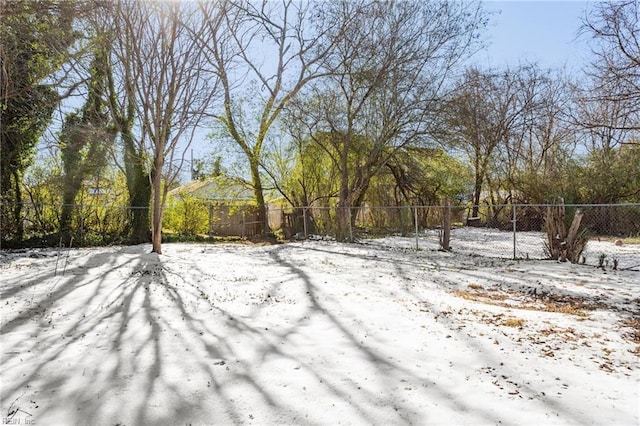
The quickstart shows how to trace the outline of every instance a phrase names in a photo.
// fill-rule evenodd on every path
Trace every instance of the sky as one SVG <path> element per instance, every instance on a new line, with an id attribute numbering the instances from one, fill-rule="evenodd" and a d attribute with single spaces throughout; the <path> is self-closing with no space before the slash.
<path id="1" fill-rule="evenodd" d="M 589 50 L 585 36 L 579 36 L 580 26 L 590 3 L 582 1 L 513 1 L 485 1 L 486 10 L 496 12 L 492 17 L 488 27 L 486 36 L 490 44 L 488 48 L 472 57 L 474 62 L 491 67 L 515 66 L 522 62 L 536 62 L 544 68 L 567 66 L 568 71 L 578 72 L 586 63 L 589 57 Z"/>

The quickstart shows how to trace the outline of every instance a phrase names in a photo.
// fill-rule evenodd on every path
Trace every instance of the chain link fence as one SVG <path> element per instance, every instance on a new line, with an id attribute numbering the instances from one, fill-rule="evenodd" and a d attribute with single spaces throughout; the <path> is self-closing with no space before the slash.
<path id="1" fill-rule="evenodd" d="M 347 239 L 365 244 L 421 250 L 443 250 L 446 229 L 450 230 L 448 244 L 451 251 L 468 255 L 509 259 L 549 259 L 549 237 L 545 230 L 545 219 L 552 204 L 526 205 L 507 204 L 488 206 L 453 206 L 449 209 L 443 206 L 364 207 L 349 210 Z M 630 204 L 564 205 L 567 230 L 577 210 L 582 212 L 581 229 L 588 234 L 589 240 L 580 261 L 589 265 L 622 269 L 640 269 L 640 203 Z M 288 222 L 298 224 L 294 230 L 287 233 L 299 238 L 334 240 L 338 234 L 338 209 L 311 207 L 297 209 L 291 214 L 295 217 Z M 445 226 L 445 219 L 449 215 L 450 228 Z"/>
<path id="2" fill-rule="evenodd" d="M 265 225 L 281 239 L 292 240 L 318 239 L 335 240 L 342 233 L 342 239 L 359 243 L 419 250 L 441 250 L 447 241 L 450 251 L 467 255 L 511 259 L 549 259 L 547 248 L 548 237 L 545 231 L 545 219 L 552 204 L 528 205 L 506 204 L 502 205 L 464 206 L 397 206 L 387 207 L 365 206 L 346 210 L 346 229 L 339 230 L 339 209 L 326 207 L 269 208 Z M 567 229 L 575 212 L 579 210 L 583 213 L 581 225 L 590 238 L 580 262 L 605 267 L 615 264 L 619 268 L 640 269 L 640 203 L 630 204 L 564 205 Z M 164 211 L 163 232 L 167 237 L 176 236 L 188 240 L 192 237 L 205 239 L 224 237 L 249 238 L 257 235 L 262 226 L 256 207 L 250 204 L 226 204 L 200 200 L 188 200 L 168 204 Z M 54 246 L 60 241 L 61 205 L 26 203 L 20 205 L 20 222 L 13 220 L 16 204 L 3 203 L 0 224 L 1 248 L 15 246 L 19 238 L 21 247 Z M 132 209 L 124 206 L 94 204 L 71 206 L 71 228 L 74 245 L 103 245 L 126 242 L 126 237 L 131 230 Z M 450 232 L 445 242 L 446 230 Z"/>
<path id="3" fill-rule="evenodd" d="M 151 224 L 151 208 L 113 205 L 102 205 L 98 203 L 90 203 L 79 205 L 69 205 L 45 203 L 5 203 L 0 203 L 0 248 L 15 247 L 39 247 L 56 246 L 66 240 L 72 239 L 74 246 L 95 246 L 126 243 L 131 232 L 134 212 L 147 216 L 147 224 Z M 192 239 L 197 236 L 204 238 L 211 237 L 230 237 L 245 238 L 257 235 L 260 230 L 257 209 L 251 204 L 223 204 L 190 199 L 184 201 L 168 203 L 164 209 L 163 220 L 163 233 L 170 239 Z M 63 226 L 63 210 L 68 212 L 67 226 Z M 66 237 L 62 237 L 62 227 L 67 228 Z"/>

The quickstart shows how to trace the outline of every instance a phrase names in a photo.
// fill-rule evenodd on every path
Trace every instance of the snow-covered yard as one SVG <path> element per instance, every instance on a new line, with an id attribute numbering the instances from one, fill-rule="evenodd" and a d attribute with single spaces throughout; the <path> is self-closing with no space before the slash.
<path id="1" fill-rule="evenodd" d="M 150 245 L 62 251 L 0 252 L 0 286 L 2 310 L 0 325 L 2 422 L 47 425 L 346 424 L 640 424 L 640 324 L 640 272 L 536 260 L 521 261 L 477 256 L 462 249 L 448 254 L 427 248 L 413 250 L 409 239 L 394 238 L 353 245 L 316 240 L 278 245 L 229 245 L 165 244 L 163 255 L 150 254 Z M 629 264 L 640 264 L 640 246 L 601 244 L 613 256 L 624 255 Z"/>

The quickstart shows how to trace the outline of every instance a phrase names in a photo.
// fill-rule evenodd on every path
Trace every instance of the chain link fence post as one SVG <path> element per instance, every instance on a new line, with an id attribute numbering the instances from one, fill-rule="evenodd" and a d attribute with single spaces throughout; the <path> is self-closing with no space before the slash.
<path id="1" fill-rule="evenodd" d="M 80 232 L 80 245 L 84 245 L 85 241 L 84 228 L 84 207 L 81 203 L 78 207 L 79 220 Z M 73 233 L 71 233 L 71 242 L 73 238 Z"/>
<path id="2" fill-rule="evenodd" d="M 516 210 L 517 206 L 516 204 L 512 204 L 512 218 L 513 240 L 513 257 L 514 261 L 517 258 L 516 245 L 517 221 L 517 216 Z"/>
<path id="3" fill-rule="evenodd" d="M 303 212 L 303 226 L 304 238 L 305 240 L 308 239 L 307 219 L 307 208 L 305 207 L 302 208 Z"/>
<path id="4" fill-rule="evenodd" d="M 417 206 L 413 206 L 414 214 L 415 232 L 415 236 L 416 250 L 419 250 L 419 233 L 418 214 Z"/>
<path id="5" fill-rule="evenodd" d="M 207 233 L 210 239 L 213 235 L 213 220 L 214 214 L 213 209 L 213 205 L 210 201 L 208 204 L 208 231 Z"/>
<path id="6" fill-rule="evenodd" d="M 0 251 L 2 248 L 3 233 L 4 227 L 3 229 L 4 223 L 4 201 L 1 196 L 0 199 Z"/>
<path id="7" fill-rule="evenodd" d="M 246 232 L 245 225 L 246 220 L 245 216 L 245 212 L 244 207 L 242 211 L 241 230 L 241 236 L 239 237 L 244 238 L 245 236 L 245 230 Z"/>
<path id="8" fill-rule="evenodd" d="M 354 238 L 352 222 L 352 208 L 350 207 L 346 207 L 348 210 L 348 221 L 350 240 L 348 241 L 352 243 L 354 242 Z"/>

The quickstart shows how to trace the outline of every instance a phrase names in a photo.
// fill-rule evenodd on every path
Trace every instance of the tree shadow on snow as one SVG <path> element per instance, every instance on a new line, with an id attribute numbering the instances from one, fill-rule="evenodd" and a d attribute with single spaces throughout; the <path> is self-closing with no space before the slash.
<path id="1" fill-rule="evenodd" d="M 317 246 L 304 246 L 303 250 L 325 253 L 350 259 L 378 263 L 380 268 L 394 271 L 400 288 L 408 298 L 416 302 L 444 326 L 448 333 L 446 337 L 461 341 L 469 348 L 469 352 L 483 358 L 488 367 L 508 372 L 511 382 L 517 382 L 520 395 L 534 399 L 547 411 L 578 422 L 590 422 L 589 418 L 583 417 L 572 408 L 555 399 L 545 397 L 540 391 L 527 384 L 527 379 L 518 376 L 528 370 L 526 365 L 508 368 L 503 365 L 509 362 L 492 341 L 486 339 L 482 340 L 470 335 L 447 315 L 443 310 L 411 289 L 415 286 L 400 284 L 413 281 L 413 272 L 417 266 L 427 271 L 440 271 L 447 266 L 449 262 L 440 263 L 437 258 L 429 257 L 428 261 L 412 254 L 410 250 L 395 250 L 396 255 L 391 255 L 388 249 L 368 246 L 364 252 L 343 251 L 334 247 L 321 248 Z M 387 397 L 376 402 L 386 405 L 394 406 L 397 412 L 396 422 L 405 424 L 446 423 L 447 419 L 435 417 L 427 418 L 411 415 L 417 411 L 407 404 L 397 403 L 403 399 L 401 393 L 393 390 L 400 379 L 410 377 L 412 382 L 423 386 L 432 401 L 447 406 L 452 412 L 469 413 L 471 419 L 482 423 L 517 422 L 524 420 L 519 417 L 515 419 L 501 416 L 489 407 L 484 408 L 477 405 L 470 406 L 445 385 L 438 383 L 437 378 L 422 374 L 417 375 L 405 367 L 402 359 L 390 359 L 381 351 L 375 351 L 363 345 L 345 321 L 321 305 L 316 294 L 318 288 L 307 272 L 279 254 L 284 248 L 279 247 L 271 253 L 276 261 L 292 271 L 304 281 L 315 311 L 327 315 L 333 323 L 364 356 L 383 376 L 389 390 Z M 379 419 L 362 418 L 368 423 L 378 423 Z M 372 407 L 362 406 L 359 411 L 364 412 L 371 411 Z M 435 354 L 446 359 L 448 354 Z M 548 374 L 550 379 L 553 372 L 540 372 Z M 363 287 L 370 284 L 363 282 Z"/>
<path id="2" fill-rule="evenodd" d="M 196 406 L 188 397 L 180 394 L 180 380 L 162 383 L 163 396 L 154 393 L 165 375 L 163 337 L 175 327 L 161 310 L 167 307 L 188 313 L 168 281 L 158 256 L 148 252 L 148 246 L 136 246 L 106 253 L 90 254 L 75 261 L 79 266 L 68 269 L 64 276 L 50 268 L 33 273 L 27 281 L 3 283 L 1 300 L 4 305 L 16 305 L 11 313 L 3 314 L 1 330 L 3 358 L 2 417 L 30 420 L 44 423 L 107 424 L 125 423 L 120 418 L 126 418 L 132 424 L 163 424 L 185 416 Z M 170 411 L 159 409 L 168 399 Z M 170 298 L 158 297 L 158 293 L 166 293 Z"/>
<path id="3" fill-rule="evenodd" d="M 335 309 L 341 302 L 323 292 L 312 265 L 298 266 L 291 257 L 291 251 L 312 249 L 286 245 L 265 248 L 251 260 L 276 269 L 283 279 L 252 283 L 263 286 L 268 296 L 252 304 L 250 312 L 241 312 L 210 295 L 212 289 L 220 290 L 224 283 L 187 259 L 183 269 L 163 264 L 163 257 L 149 252 L 145 245 L 82 253 L 73 258 L 64 276 L 57 275 L 49 266 L 30 271 L 26 280 L 8 279 L 0 285 L 3 310 L 0 331 L 2 358 L 2 417 L 32 418 L 40 423 L 167 425 L 171 424 L 312 423 L 300 394 L 290 399 L 283 397 L 282 384 L 271 381 L 265 369 L 280 362 L 294 367 L 282 373 L 304 375 L 320 393 L 344 402 L 351 417 L 363 423 L 393 423 L 402 424 L 444 422 L 448 419 L 424 418 L 404 395 L 404 383 L 408 380 L 432 400 L 456 412 L 469 412 L 480 422 L 496 422 L 496 412 L 466 403 L 433 376 L 419 375 L 383 350 L 381 341 L 376 347 L 363 343 L 358 334 L 366 325 L 354 325 Z M 277 314 L 276 307 L 265 300 L 292 282 L 302 286 L 304 308 L 289 315 L 291 322 L 265 327 L 263 318 Z M 334 368 L 335 360 L 324 366 L 309 352 L 296 350 L 302 335 L 320 351 L 340 357 L 340 350 L 361 362 L 342 370 Z M 398 260 L 370 254 L 345 254 L 327 248 L 327 254 L 374 260 L 395 271 L 400 279 L 411 280 L 407 269 L 415 267 L 416 258 L 404 267 Z M 481 344 L 442 319 L 453 335 L 486 358 L 487 365 L 499 365 L 501 355 L 488 344 Z M 308 334 L 310 322 L 319 321 L 341 338 L 339 350 L 336 342 L 319 340 Z M 349 373 L 349 368 L 376 372 L 380 392 L 375 392 Z M 406 288 L 405 294 L 436 314 L 439 309 Z M 572 417 L 563 405 L 544 400 L 556 411 Z M 327 421 L 341 421 L 327 411 Z M 211 256 L 228 249 L 213 247 Z M 257 406 L 267 407 L 267 413 L 255 412 Z M 524 393 L 534 394 L 536 390 L 523 388 Z M 576 422 L 589 421 L 573 417 Z M 316 405 L 322 401 L 306 401 Z"/>

